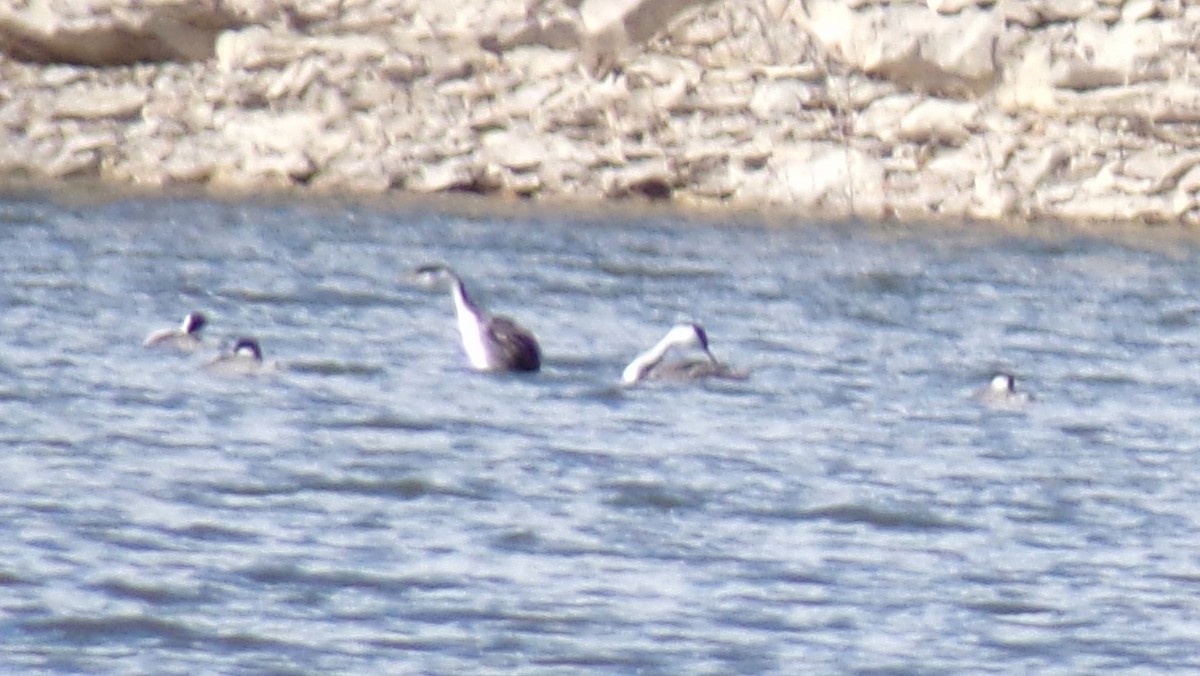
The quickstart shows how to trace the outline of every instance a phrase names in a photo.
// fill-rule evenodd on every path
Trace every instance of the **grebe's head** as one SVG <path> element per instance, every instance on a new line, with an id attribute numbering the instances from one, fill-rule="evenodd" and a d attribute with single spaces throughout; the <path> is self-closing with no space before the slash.
<path id="1" fill-rule="evenodd" d="M 184 317 L 182 328 L 185 334 L 193 335 L 199 332 L 207 323 L 206 317 L 201 312 L 190 312 Z"/>
<path id="2" fill-rule="evenodd" d="M 996 393 L 1006 394 L 1015 392 L 1015 378 L 1010 374 L 1001 372 L 997 373 L 993 376 L 989 386 L 990 390 Z"/>
<path id="3" fill-rule="evenodd" d="M 242 337 L 237 340 L 233 347 L 232 353 L 235 357 L 252 359 L 255 361 L 262 361 L 262 355 L 260 347 L 258 343 L 254 338 Z"/>
<path id="4" fill-rule="evenodd" d="M 458 279 L 456 273 L 447 265 L 443 263 L 434 263 L 420 266 L 413 272 L 418 279 L 423 280 L 427 283 L 431 283 L 443 280 L 454 280 Z"/>
<path id="5" fill-rule="evenodd" d="M 695 346 L 706 352 L 709 350 L 707 336 L 703 328 L 696 324 L 692 323 L 681 323 L 672 328 L 668 334 L 668 339 L 671 343 L 682 346 Z"/>
<path id="6" fill-rule="evenodd" d="M 716 364 L 717 360 L 710 350 L 706 332 L 700 325 L 693 323 L 681 323 L 672 328 L 668 335 L 668 339 L 671 343 L 682 347 L 693 346 L 701 350 L 710 362 Z"/>

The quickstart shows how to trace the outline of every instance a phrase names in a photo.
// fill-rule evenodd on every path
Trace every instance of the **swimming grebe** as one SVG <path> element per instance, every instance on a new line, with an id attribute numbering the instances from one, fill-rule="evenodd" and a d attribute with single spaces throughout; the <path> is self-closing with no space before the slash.
<path id="1" fill-rule="evenodd" d="M 268 364 L 263 361 L 261 349 L 256 339 L 247 337 L 241 337 L 235 342 L 230 350 L 221 354 L 205 365 L 205 370 L 214 373 L 234 375 L 258 373 L 272 368 L 274 364 Z"/>
<path id="2" fill-rule="evenodd" d="M 447 266 L 440 264 L 419 267 L 416 273 L 450 280 L 457 322 L 464 350 L 472 367 L 481 371 L 538 371 L 541 365 L 540 348 L 533 334 L 508 317 L 488 315 L 471 301 L 460 278 Z"/>
<path id="3" fill-rule="evenodd" d="M 1015 379 L 1013 375 L 1003 372 L 997 372 L 992 378 L 988 384 L 975 393 L 975 398 L 980 401 L 992 404 L 1018 405 L 1029 402 L 1032 398 L 1029 393 L 1015 391 Z"/>
<path id="4" fill-rule="evenodd" d="M 170 348 L 182 351 L 192 351 L 198 348 L 202 343 L 200 332 L 207 322 L 206 318 L 202 313 L 193 311 L 188 313 L 184 318 L 181 325 L 176 328 L 161 329 L 153 332 L 146 338 L 143 344 L 146 347 L 153 347 Z"/>
<path id="5" fill-rule="evenodd" d="M 653 379 L 664 380 L 686 380 L 710 377 L 733 378 L 740 379 L 745 378 L 745 374 L 733 370 L 718 361 L 709 349 L 707 336 L 703 328 L 694 323 L 682 323 L 675 326 L 654 346 L 636 357 L 624 370 L 621 380 L 623 384 L 633 384 L 643 380 Z M 671 348 L 676 347 L 697 347 L 704 353 L 705 359 L 691 359 L 672 361 L 663 363 L 663 359 Z"/>

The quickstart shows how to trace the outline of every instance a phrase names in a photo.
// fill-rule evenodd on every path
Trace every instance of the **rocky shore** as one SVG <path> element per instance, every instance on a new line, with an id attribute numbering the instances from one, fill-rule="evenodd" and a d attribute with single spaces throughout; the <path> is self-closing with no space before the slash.
<path id="1" fill-rule="evenodd" d="M 1170 0 L 520 0 L 11 0 L 0 12 L 0 183 L 91 179 L 118 186 L 249 192 L 296 189 L 341 195 L 467 192 L 544 200 L 637 198 L 740 207 L 778 207 L 831 218 L 1116 221 L 1200 224 L 1200 5 Z"/>

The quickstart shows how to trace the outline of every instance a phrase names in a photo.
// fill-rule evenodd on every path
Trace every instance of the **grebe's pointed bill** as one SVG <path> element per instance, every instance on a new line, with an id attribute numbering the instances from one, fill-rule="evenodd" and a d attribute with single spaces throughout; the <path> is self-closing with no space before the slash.
<path id="1" fill-rule="evenodd" d="M 144 347 L 158 347 L 175 349 L 181 351 L 193 351 L 201 345 L 202 341 L 200 334 L 201 329 L 207 324 L 207 319 L 202 313 L 193 311 L 186 314 L 178 328 L 163 329 L 152 332 L 143 342 Z"/>
<path id="2" fill-rule="evenodd" d="M 701 326 L 691 323 L 681 323 L 672 328 L 658 343 L 635 358 L 623 371 L 621 383 L 629 385 L 645 380 L 693 380 L 711 377 L 732 378 L 745 378 L 744 374 L 734 371 L 717 360 L 709 348 L 707 334 Z M 692 359 L 663 361 L 672 347 L 695 347 L 704 354 L 705 360 Z"/>
<path id="3" fill-rule="evenodd" d="M 417 268 L 416 273 L 422 277 L 449 279 L 451 283 L 451 293 L 455 308 L 456 319 L 464 351 L 472 367 L 477 370 L 502 372 L 509 371 L 531 372 L 540 370 L 541 361 L 540 346 L 532 333 L 510 318 L 503 316 L 492 316 L 481 309 L 471 300 L 460 277 L 446 265 L 441 263 L 424 265 Z"/>
<path id="4" fill-rule="evenodd" d="M 988 384 L 975 393 L 975 399 L 993 405 L 1006 405 L 1010 406 L 1024 404 L 1031 400 L 1032 396 L 1025 392 L 1017 391 L 1015 378 L 1012 374 L 1005 372 L 997 372 L 991 378 Z"/>

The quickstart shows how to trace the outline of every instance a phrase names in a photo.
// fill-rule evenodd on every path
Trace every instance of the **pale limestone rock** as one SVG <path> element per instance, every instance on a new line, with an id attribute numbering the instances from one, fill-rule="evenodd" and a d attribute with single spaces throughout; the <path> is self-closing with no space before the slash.
<path id="1" fill-rule="evenodd" d="M 703 79 L 704 69 L 692 60 L 662 55 L 647 54 L 628 64 L 624 69 L 626 80 L 635 86 L 669 85 L 681 79 L 691 85 L 695 85 Z"/>
<path id="2" fill-rule="evenodd" d="M 1159 11 L 1159 4 L 1158 0 L 1129 0 L 1121 5 L 1121 21 L 1128 23 L 1133 23 L 1150 17 Z"/>
<path id="3" fill-rule="evenodd" d="M 219 162 L 213 154 L 194 144 L 180 144 L 162 163 L 163 175 L 166 180 L 177 183 L 204 183 L 209 181 L 218 171 Z"/>
<path id="4" fill-rule="evenodd" d="M 805 109 L 825 100 L 821 88 L 809 82 L 794 80 L 776 80 L 761 83 L 755 88 L 754 93 L 748 104 L 748 110 L 761 120 L 773 120 L 783 116 L 793 116 L 801 114 Z"/>
<path id="5" fill-rule="evenodd" d="M 99 169 L 100 161 L 98 154 L 94 151 L 73 152 L 63 151 L 53 156 L 44 164 L 40 168 L 40 173 L 46 178 L 67 178 L 75 176 L 93 174 Z"/>
<path id="6" fill-rule="evenodd" d="M 300 151 L 289 151 L 277 154 L 247 154 L 239 158 L 231 158 L 226 162 L 217 164 L 209 180 L 220 189 L 253 192 L 264 186 L 282 189 L 293 187 L 298 183 L 307 182 L 316 171 L 316 166 Z"/>
<path id="7" fill-rule="evenodd" d="M 1168 122 L 1191 123 L 1200 122 L 1200 88 L 1189 79 L 1182 80 L 1174 79 L 1163 85 L 1157 86 L 1152 93 L 1145 88 L 1137 88 L 1132 95 L 1135 100 L 1140 97 L 1144 101 L 1149 93 L 1153 98 L 1153 107 L 1148 112 L 1144 106 L 1131 105 L 1132 111 L 1118 111 L 1130 117 L 1144 116 L 1159 122 Z"/>
<path id="8" fill-rule="evenodd" d="M 1134 179 L 1146 182 L 1143 191 L 1148 194 L 1158 194 L 1175 188 L 1181 177 L 1200 164 L 1200 152 L 1193 151 L 1180 154 L 1172 154 L 1160 149 L 1154 149 L 1137 152 L 1125 158 L 1120 169 L 1121 173 Z"/>
<path id="9" fill-rule="evenodd" d="M 496 32 L 482 35 L 480 43 L 484 48 L 497 53 L 505 53 L 524 46 L 539 46 L 557 50 L 573 50 L 579 48 L 583 41 L 583 29 L 578 13 L 571 11 L 560 11 L 549 15 L 543 14 L 532 14 L 523 21 L 502 26 Z"/>
<path id="10" fill-rule="evenodd" d="M 625 44 L 636 45 L 644 42 L 666 28 L 669 22 L 685 10 L 708 3 L 713 0 L 583 0 L 579 8 L 583 26 L 588 35 L 595 36 L 614 30 L 619 31 Z"/>
<path id="11" fill-rule="evenodd" d="M 876 158 L 860 149 L 830 144 L 786 147 L 778 150 L 768 163 L 775 185 L 768 193 L 771 203 L 790 203 L 823 211 L 847 214 L 867 218 L 882 218 L 886 211 L 884 171 L 882 165 Z"/>
<path id="12" fill-rule="evenodd" d="M 1020 160 L 1014 174 L 1015 183 L 1021 189 L 1027 192 L 1032 192 L 1049 177 L 1068 165 L 1072 156 L 1063 143 L 1056 142 L 1044 148 L 1035 158 Z"/>
<path id="13" fill-rule="evenodd" d="M 983 174 L 993 175 L 998 168 L 985 161 L 973 149 L 957 148 L 946 148 L 934 152 L 925 162 L 922 174 L 933 183 L 956 193 L 967 193 L 977 187 L 977 178 Z"/>
<path id="14" fill-rule="evenodd" d="M 1187 203 L 1178 201 L 1171 196 L 1151 196 L 1106 194 L 1079 196 L 1053 205 L 1053 212 L 1057 217 L 1080 222 L 1116 222 L 1120 221 L 1133 222 L 1165 223 L 1179 220 L 1187 208 Z"/>
<path id="15" fill-rule="evenodd" d="M 94 119 L 117 119 L 130 118 L 138 115 L 147 100 L 147 94 L 143 89 L 132 87 L 124 87 L 120 89 L 101 92 L 94 88 L 80 87 L 73 87 L 62 92 L 57 98 L 53 111 L 53 116 L 61 118 Z"/>
<path id="16" fill-rule="evenodd" d="M 441 192 L 456 190 L 468 190 L 486 173 L 471 157 L 452 157 L 435 164 L 425 164 L 412 176 L 406 181 L 405 188 L 419 193 Z"/>
<path id="17" fill-rule="evenodd" d="M 80 154 L 93 151 L 103 152 L 116 147 L 120 140 L 120 135 L 112 129 L 108 129 L 87 133 L 81 133 L 73 134 L 66 138 L 62 146 L 62 152 L 71 155 Z"/>
<path id="18" fill-rule="evenodd" d="M 585 35 L 583 60 L 587 68 L 596 73 L 606 73 L 632 48 L 640 46 L 654 36 L 667 28 L 670 22 L 682 13 L 707 4 L 715 0 L 583 0 L 579 10 Z"/>
<path id="19" fill-rule="evenodd" d="M 899 140 L 899 130 L 900 122 L 922 99 L 914 94 L 900 93 L 876 100 L 855 116 L 853 120 L 853 133 L 860 136 L 872 136 L 888 143 L 893 143 Z"/>
<path id="20" fill-rule="evenodd" d="M 497 130 L 483 134 L 481 141 L 484 150 L 495 164 L 516 172 L 527 172 L 535 170 L 541 165 L 547 153 L 545 145 L 539 136 L 521 135 L 505 130 Z"/>
<path id="21" fill-rule="evenodd" d="M 457 3 L 324 0 L 296 5 L 273 0 L 221 0 L 220 6 L 243 22 L 223 32 L 209 61 L 111 69 L 0 61 L 0 173 L 10 176 L 99 176 L 109 181 L 158 185 L 184 182 L 244 190 L 303 187 L 331 192 L 462 191 L 544 197 L 652 197 L 799 207 L 813 214 L 878 218 L 1123 218 L 1200 223 L 1200 143 L 1194 129 L 1200 118 L 1200 57 L 1193 53 L 1200 6 L 1175 0 L 1026 0 L 765 0 L 761 2 L 510 0 Z M 109 25 L 132 25 L 152 7 L 179 6 L 183 0 L 21 0 L 18 12 L 41 6 L 52 24 L 95 27 L 99 45 Z M 583 66 L 609 38 L 620 44 L 605 78 L 590 77 Z M 611 32 L 588 33 L 578 8 L 623 17 Z M 642 42 L 630 42 L 625 19 L 653 16 L 652 8 L 664 11 Z M 559 19 L 576 23 L 582 47 L 542 31 Z M 1010 18 L 1023 11 L 1035 31 Z"/>
<path id="22" fill-rule="evenodd" d="M 1194 165 L 1184 173 L 1179 179 L 1176 185 L 1177 191 L 1183 193 L 1196 193 L 1200 192 L 1200 165 Z"/>
<path id="23" fill-rule="evenodd" d="M 87 79 L 87 73 L 85 69 L 79 66 L 71 65 L 49 65 L 43 69 L 40 75 L 40 80 L 42 84 L 53 87 L 64 87 L 70 84 Z"/>
<path id="24" fill-rule="evenodd" d="M 973 7 L 989 3 L 982 2 L 981 0 L 926 0 L 926 5 L 932 10 L 940 14 L 956 14 L 968 7 Z"/>
<path id="25" fill-rule="evenodd" d="M 978 103 L 970 102 L 949 101 L 944 99 L 930 98 L 917 104 L 900 118 L 897 137 L 906 141 L 922 143 L 939 143 L 960 144 L 973 134 L 979 111 Z"/>
<path id="26" fill-rule="evenodd" d="M 1055 87 L 1082 90 L 1105 86 L 1123 85 L 1168 77 L 1168 71 L 1160 56 L 1162 48 L 1167 45 L 1183 46 L 1189 44 L 1190 38 L 1158 22 L 1120 23 L 1110 27 L 1098 22 L 1081 22 L 1076 25 L 1073 37 L 1073 46 L 1068 52 L 1045 58 L 1051 65 L 1050 80 Z M 1054 52 L 1062 50 L 1058 45 L 1046 44 L 1039 48 Z"/>
<path id="27" fill-rule="evenodd" d="M 1013 186 L 1001 180 L 992 172 L 984 171 L 977 174 L 974 179 L 972 201 L 968 207 L 967 212 L 973 218 L 989 220 L 1002 220 L 1018 216 L 1019 195 Z"/>
<path id="28" fill-rule="evenodd" d="M 953 16 L 941 16 L 919 6 L 892 6 L 885 12 L 880 6 L 857 13 L 839 0 L 806 0 L 800 19 L 803 27 L 819 42 L 832 57 L 865 73 L 882 77 L 908 89 L 945 94 L 968 95 L 985 91 L 993 85 L 999 75 L 994 52 L 1004 23 L 996 12 L 969 10 Z"/>
<path id="29" fill-rule="evenodd" d="M 612 197 L 623 197 L 638 196 L 658 200 L 672 198 L 676 179 L 666 159 L 661 157 L 649 157 L 604 172 L 603 181 L 605 195 Z"/>
<path id="30" fill-rule="evenodd" d="M 192 2 L 188 0 L 153 0 L 143 3 L 116 3 L 102 2 L 77 4 L 73 13 L 64 11 L 50 0 L 29 0 L 24 3 L 0 6 L 0 52 L 27 61 L 69 63 L 92 66 L 109 66 L 143 61 L 202 60 L 213 56 L 215 38 L 222 30 L 239 24 L 241 17 L 222 3 Z"/>
<path id="31" fill-rule="evenodd" d="M 1094 0 L 1039 0 L 1035 3 L 1037 12 L 1043 22 L 1055 22 L 1077 20 L 1096 10 L 1098 3 Z"/>
<path id="32" fill-rule="evenodd" d="M 522 46 L 505 51 L 501 57 L 505 65 L 522 74 L 526 80 L 522 84 L 545 87 L 553 86 L 552 79 L 565 75 L 576 66 L 576 56 L 570 52 L 557 50 L 541 46 Z"/>
<path id="33" fill-rule="evenodd" d="M 298 97 L 319 78 L 324 68 L 316 59 L 306 58 L 289 65 L 278 74 L 273 77 L 271 82 L 264 92 L 266 99 L 273 101 L 289 97 Z"/>
<path id="34" fill-rule="evenodd" d="M 216 125 L 230 146 L 242 149 L 251 154 L 255 151 L 261 151 L 267 154 L 283 153 L 306 147 L 325 130 L 325 121 L 322 115 L 312 112 L 297 112 L 279 115 L 261 112 L 238 115 L 226 115 L 219 117 Z"/>
<path id="35" fill-rule="evenodd" d="M 373 157 L 339 157 L 332 160 L 310 180 L 310 186 L 316 190 L 334 194 L 350 193 L 371 195 L 384 193 L 392 187 L 392 178 L 378 159 Z"/>
<path id="36" fill-rule="evenodd" d="M 253 26 L 238 30 L 224 31 L 216 41 L 214 53 L 221 68 L 228 72 L 240 70 L 254 70 L 277 66 L 288 66 L 312 54 L 360 66 L 364 64 L 381 62 L 391 51 L 386 41 L 380 36 L 334 36 L 300 37 L 286 33 L 277 32 L 262 26 Z"/>

